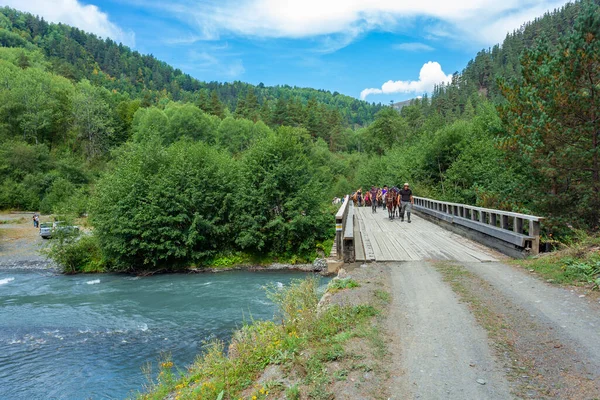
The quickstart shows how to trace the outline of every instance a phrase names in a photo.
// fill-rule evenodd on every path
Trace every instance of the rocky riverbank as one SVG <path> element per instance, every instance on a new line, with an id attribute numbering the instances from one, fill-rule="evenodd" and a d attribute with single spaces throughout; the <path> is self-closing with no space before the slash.
<path id="1" fill-rule="evenodd" d="M 226 271 L 238 270 L 261 271 L 272 271 L 289 270 L 303 272 L 314 272 L 325 276 L 330 275 L 327 270 L 327 263 L 325 259 L 318 258 L 311 264 L 298 264 L 276 263 L 265 265 L 237 265 L 229 267 L 210 268 L 212 267 L 204 268 L 193 268 L 189 269 L 190 272 L 199 273 L 214 273 Z"/>

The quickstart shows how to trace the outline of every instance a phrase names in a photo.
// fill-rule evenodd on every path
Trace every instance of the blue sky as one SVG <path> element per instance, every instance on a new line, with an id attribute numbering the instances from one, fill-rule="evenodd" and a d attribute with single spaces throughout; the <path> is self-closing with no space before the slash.
<path id="1" fill-rule="evenodd" d="M 456 71 L 461 71 L 469 60 L 480 50 L 501 42 L 506 34 L 547 11 L 567 4 L 565 0 L 455 0 L 166 0 L 0 0 L 0 5 L 6 5 L 41 16 L 52 22 L 63 22 L 124 43 L 142 53 L 153 55 L 201 80 L 210 81 L 242 81 L 269 85 L 286 84 L 334 91 L 370 101 L 385 103 L 413 98 L 431 90 L 433 84 L 446 80 Z"/>

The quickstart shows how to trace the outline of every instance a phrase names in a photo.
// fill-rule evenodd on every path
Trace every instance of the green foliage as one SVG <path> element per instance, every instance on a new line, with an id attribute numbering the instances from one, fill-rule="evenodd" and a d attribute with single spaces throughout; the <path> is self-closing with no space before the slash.
<path id="1" fill-rule="evenodd" d="M 300 392 L 297 384 L 296 384 L 286 389 L 285 395 L 287 400 L 300 400 Z"/>
<path id="2" fill-rule="evenodd" d="M 394 109 L 390 107 L 385 107 L 377 114 L 374 122 L 367 129 L 365 137 L 365 149 L 369 152 L 381 155 L 391 148 L 395 145 L 404 143 L 407 138 L 409 129 L 405 119 L 401 117 L 399 113 Z"/>
<path id="3" fill-rule="evenodd" d="M 97 239 L 94 235 L 82 234 L 82 235 L 66 232 L 58 232 L 53 235 L 52 241 L 49 247 L 45 249 L 46 255 L 58 265 L 59 265 L 63 273 L 70 274 L 83 272 L 84 273 L 104 272 L 105 265 Z"/>
<path id="4" fill-rule="evenodd" d="M 65 201 L 70 198 L 73 194 L 75 187 L 72 183 L 65 179 L 59 177 L 53 181 L 42 201 L 40 204 L 40 211 L 44 214 L 50 214 L 54 211 L 53 207 Z"/>
<path id="5" fill-rule="evenodd" d="M 191 104 L 185 104 L 169 103 L 165 110 L 165 114 L 168 119 L 168 138 L 167 143 L 171 143 L 181 138 L 186 137 L 196 140 L 205 141 L 203 142 L 213 144 L 217 141 L 214 135 L 220 121 L 219 117 L 212 116 L 203 112 L 198 108 Z"/>
<path id="6" fill-rule="evenodd" d="M 83 80 L 76 85 L 76 91 L 72 98 L 73 114 L 73 124 L 72 128 L 82 144 L 84 148 L 84 152 L 88 158 L 94 158 L 106 153 L 110 142 L 110 138 L 114 133 L 114 126 L 113 113 L 108 103 L 110 95 L 106 89 L 92 86 L 89 81 Z"/>
<path id="7" fill-rule="evenodd" d="M 594 259 L 596 260 L 584 262 L 577 260 L 568 260 L 563 267 L 565 271 L 566 279 L 569 279 L 581 281 L 593 284 L 594 288 L 598 288 L 600 281 L 600 258 Z"/>
<path id="8" fill-rule="evenodd" d="M 233 189 L 236 183 L 236 162 L 226 155 L 202 143 L 181 141 L 165 148 L 155 141 L 128 146 L 117 158 L 114 169 L 102 177 L 98 183 L 93 202 L 92 220 L 103 250 L 118 269 L 136 271 L 143 269 L 158 269 L 174 270 L 186 264 L 201 262 L 220 250 L 226 250 L 231 240 L 231 229 L 230 218 Z"/>
<path id="9" fill-rule="evenodd" d="M 270 134 L 270 130 L 261 120 L 255 123 L 249 120 L 241 119 L 235 119 L 232 117 L 227 117 L 220 122 L 216 135 L 218 145 L 226 149 L 233 154 L 238 154 L 243 152 L 249 148 L 258 140 L 266 138 Z"/>
<path id="10" fill-rule="evenodd" d="M 508 129 L 505 146 L 531 163 L 536 177 L 534 189 L 537 195 L 536 204 L 545 214 L 577 226 L 595 230 L 600 229 L 600 123 L 597 116 L 600 105 L 600 69 L 600 7 L 592 1 L 584 1 L 573 31 L 562 39 L 555 50 L 542 40 L 534 47 L 526 52 L 521 62 L 523 77 L 522 82 L 511 84 L 503 83 L 502 88 L 507 102 L 501 109 L 503 119 Z"/>
<path id="11" fill-rule="evenodd" d="M 329 283 L 328 287 L 328 291 L 332 292 L 332 293 L 336 292 L 340 290 L 349 289 L 355 288 L 360 286 L 356 281 L 350 278 L 346 278 L 342 279 L 334 279 Z"/>
<path id="12" fill-rule="evenodd" d="M 590 284 L 592 288 L 598 289 L 600 282 L 600 254 L 597 252 L 600 245 L 600 238 L 597 236 L 590 236 L 582 231 L 577 231 L 576 236 L 572 242 L 556 252 L 540 255 L 539 257 L 516 261 L 514 262 L 538 273 L 544 278 L 552 282 L 563 284 Z"/>
<path id="13" fill-rule="evenodd" d="M 316 172 L 316 167 L 310 158 L 309 148 L 302 130 L 287 128 L 280 128 L 272 135 L 257 142 L 242 158 L 240 168 L 240 187 L 235 200 L 236 209 L 245 211 L 236 215 L 236 244 L 243 249 L 257 252 L 264 251 L 279 254 L 302 254 L 314 251 L 315 243 L 325 238 L 331 223 L 331 218 L 320 195 L 326 188 Z"/>
<path id="14" fill-rule="evenodd" d="M 375 297 L 385 303 L 390 303 L 392 299 L 392 297 L 390 293 L 386 291 L 378 289 L 374 292 Z"/>
<path id="15" fill-rule="evenodd" d="M 233 266 L 247 264 L 251 258 L 246 254 L 238 252 L 230 252 L 226 253 L 221 253 L 211 259 L 205 263 L 206 266 L 214 268 L 228 268 Z"/>

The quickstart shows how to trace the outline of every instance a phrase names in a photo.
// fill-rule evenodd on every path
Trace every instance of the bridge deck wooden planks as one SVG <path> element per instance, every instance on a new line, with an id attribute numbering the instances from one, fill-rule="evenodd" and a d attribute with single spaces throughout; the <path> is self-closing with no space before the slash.
<path id="1" fill-rule="evenodd" d="M 468 240 L 419 217 L 412 213 L 412 223 L 402 222 L 398 219 L 390 221 L 386 210 L 378 209 L 378 213 L 372 213 L 371 207 L 356 207 L 355 216 L 360 233 L 358 240 L 362 240 L 362 246 L 359 241 L 355 246 L 361 246 L 364 252 L 360 254 L 360 260 L 385 261 L 399 261 L 442 260 L 465 262 L 486 262 L 497 261 L 495 258 Z"/>

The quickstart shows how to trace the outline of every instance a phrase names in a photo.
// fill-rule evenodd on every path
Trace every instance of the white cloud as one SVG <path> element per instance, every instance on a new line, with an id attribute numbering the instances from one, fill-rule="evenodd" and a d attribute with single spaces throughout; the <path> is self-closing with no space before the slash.
<path id="1" fill-rule="evenodd" d="M 205 40 L 214 40 L 225 34 L 267 38 L 300 38 L 319 37 L 334 44 L 325 43 L 325 48 L 335 49 L 347 45 L 360 35 L 373 30 L 397 31 L 407 27 L 402 22 L 423 18 L 436 29 L 430 33 L 433 38 L 446 36 L 472 42 L 477 45 L 490 45 L 502 40 L 506 34 L 532 18 L 567 3 L 567 0 L 505 0 L 501 2 L 494 0 L 432 0 L 410 1 L 388 0 L 202 0 L 199 5 L 198 0 L 172 0 L 168 2 L 156 0 L 147 0 L 143 3 L 169 12 L 192 25 Z"/>
<path id="2" fill-rule="evenodd" d="M 360 95 L 361 100 L 365 100 L 367 96 L 374 94 L 412 93 L 416 93 L 419 94 L 431 92 L 436 84 L 451 82 L 452 74 L 446 75 L 443 71 L 441 65 L 437 62 L 432 62 L 430 61 L 423 65 L 420 71 L 418 80 L 414 81 L 395 81 L 389 80 L 382 85 L 381 89 L 375 88 L 368 88 L 363 90 Z"/>
<path id="3" fill-rule="evenodd" d="M 393 45 L 392 47 L 397 50 L 415 52 L 433 51 L 434 49 L 433 47 L 423 43 L 417 42 L 412 42 L 410 43 L 404 43 Z"/>
<path id="4" fill-rule="evenodd" d="M 118 26 L 109 20 L 108 15 L 100 10 L 97 6 L 89 4 L 84 6 L 77 0 L 0 0 L 0 5 L 4 5 L 42 17 L 49 22 L 62 23 L 77 27 L 85 31 L 93 33 L 104 38 L 108 37 L 118 42 L 121 42 L 129 46 L 135 46 L 135 34 L 131 31 L 126 32 Z"/>
<path id="5" fill-rule="evenodd" d="M 245 69 L 241 59 L 230 59 L 224 58 L 222 54 L 218 54 L 218 52 L 212 52 L 191 50 L 187 52 L 187 58 L 188 63 L 178 66 L 181 70 L 192 71 L 201 74 L 209 71 L 219 76 L 224 79 L 234 79 L 239 77 L 245 73 Z"/>

